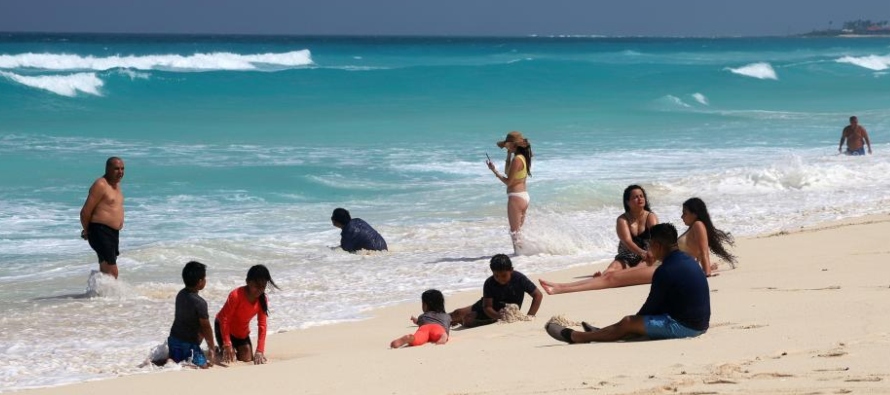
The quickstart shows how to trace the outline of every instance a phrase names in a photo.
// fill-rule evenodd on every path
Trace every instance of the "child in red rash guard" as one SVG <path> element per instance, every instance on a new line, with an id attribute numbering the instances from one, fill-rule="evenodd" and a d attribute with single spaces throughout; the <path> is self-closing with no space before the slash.
<path id="1" fill-rule="evenodd" d="M 236 359 L 243 362 L 248 362 L 252 361 L 256 364 L 262 364 L 267 361 L 264 355 L 268 310 L 268 303 L 265 291 L 268 283 L 279 289 L 272 279 L 269 270 L 263 265 L 255 265 L 249 269 L 246 279 L 246 285 L 233 290 L 229 295 L 224 305 L 215 317 L 215 335 L 218 343 L 222 348 L 222 357 L 225 362 L 231 362 Z M 250 337 L 249 324 L 255 315 L 257 319 L 257 347 L 255 355 Z"/>

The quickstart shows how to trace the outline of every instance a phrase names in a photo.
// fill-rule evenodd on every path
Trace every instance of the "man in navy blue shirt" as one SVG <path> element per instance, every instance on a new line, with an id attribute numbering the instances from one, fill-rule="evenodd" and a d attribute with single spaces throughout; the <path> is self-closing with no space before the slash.
<path id="1" fill-rule="evenodd" d="M 699 264 L 690 256 L 677 248 L 677 232 L 674 226 L 668 223 L 662 223 L 651 228 L 651 239 L 649 253 L 663 263 L 655 270 L 648 298 L 637 314 L 625 317 L 617 323 L 601 329 L 584 324 L 585 331 L 576 331 L 554 323 L 548 323 L 545 327 L 548 334 L 555 339 L 569 343 L 606 342 L 622 340 L 629 337 L 644 336 L 653 339 L 666 339 L 692 337 L 700 335 L 708 329 L 710 316 L 710 303 L 708 282 Z"/>
<path id="2" fill-rule="evenodd" d="M 384 251 L 388 249 L 385 241 L 383 237 L 365 221 L 359 218 L 351 218 L 350 214 L 346 209 L 340 208 L 336 208 L 333 212 L 331 219 L 333 225 L 341 230 L 341 236 L 340 247 L 344 250 L 350 252 L 355 252 L 359 250 Z"/>

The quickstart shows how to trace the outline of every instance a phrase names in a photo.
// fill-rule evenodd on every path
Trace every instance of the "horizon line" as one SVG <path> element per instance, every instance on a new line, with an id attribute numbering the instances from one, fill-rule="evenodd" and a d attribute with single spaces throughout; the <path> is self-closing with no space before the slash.
<path id="1" fill-rule="evenodd" d="M 133 36 L 156 36 L 160 37 L 181 36 L 206 37 L 294 37 L 317 38 L 465 38 L 469 39 L 478 38 L 521 39 L 525 38 L 596 39 L 634 38 L 677 39 L 729 39 L 752 38 L 786 38 L 806 36 L 814 32 L 787 34 L 744 35 L 614 35 L 592 34 L 542 34 L 532 33 L 521 35 L 487 34 L 392 34 L 388 33 L 366 34 L 338 34 L 298 33 L 252 33 L 176 32 L 102 32 L 68 31 L 64 32 L 54 31 L 0 31 L 0 35 L 102 35 Z"/>

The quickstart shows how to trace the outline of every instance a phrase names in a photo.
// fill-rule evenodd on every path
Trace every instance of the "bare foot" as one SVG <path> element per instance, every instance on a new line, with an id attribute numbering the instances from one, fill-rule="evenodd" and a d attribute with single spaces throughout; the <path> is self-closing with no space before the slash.
<path id="1" fill-rule="evenodd" d="M 541 286 L 549 296 L 554 294 L 554 285 L 546 280 L 540 279 L 539 278 L 539 282 Z"/>
<path id="2" fill-rule="evenodd" d="M 409 343 L 411 341 L 410 337 L 413 335 L 406 335 L 404 336 L 399 338 L 392 341 L 390 345 L 391 348 L 395 349 L 400 348 Z"/>
<path id="3" fill-rule="evenodd" d="M 596 278 L 601 276 L 604 274 L 600 271 L 595 272 L 592 276 L 592 278 Z"/>
<path id="4" fill-rule="evenodd" d="M 435 342 L 435 344 L 440 345 L 446 344 L 449 339 L 449 337 L 447 333 L 441 336 L 439 340 Z"/>

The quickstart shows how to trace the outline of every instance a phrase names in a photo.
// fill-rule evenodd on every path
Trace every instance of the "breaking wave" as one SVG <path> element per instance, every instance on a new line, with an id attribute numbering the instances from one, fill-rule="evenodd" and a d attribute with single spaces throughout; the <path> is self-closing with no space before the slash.
<path id="1" fill-rule="evenodd" d="M 767 79 L 778 80 L 778 76 L 772 66 L 769 63 L 762 62 L 758 63 L 754 63 L 738 68 L 725 68 L 733 73 L 749 77 L 761 79 Z"/>
<path id="2" fill-rule="evenodd" d="M 101 71 L 119 68 L 142 70 L 183 71 L 246 70 L 276 70 L 313 65 L 309 49 L 289 52 L 242 55 L 228 52 L 200 53 L 190 55 L 168 54 L 135 56 L 137 55 L 99 57 L 52 53 L 27 53 L 12 55 L 0 55 L 0 69 L 32 69 L 54 71 L 92 70 Z"/>

